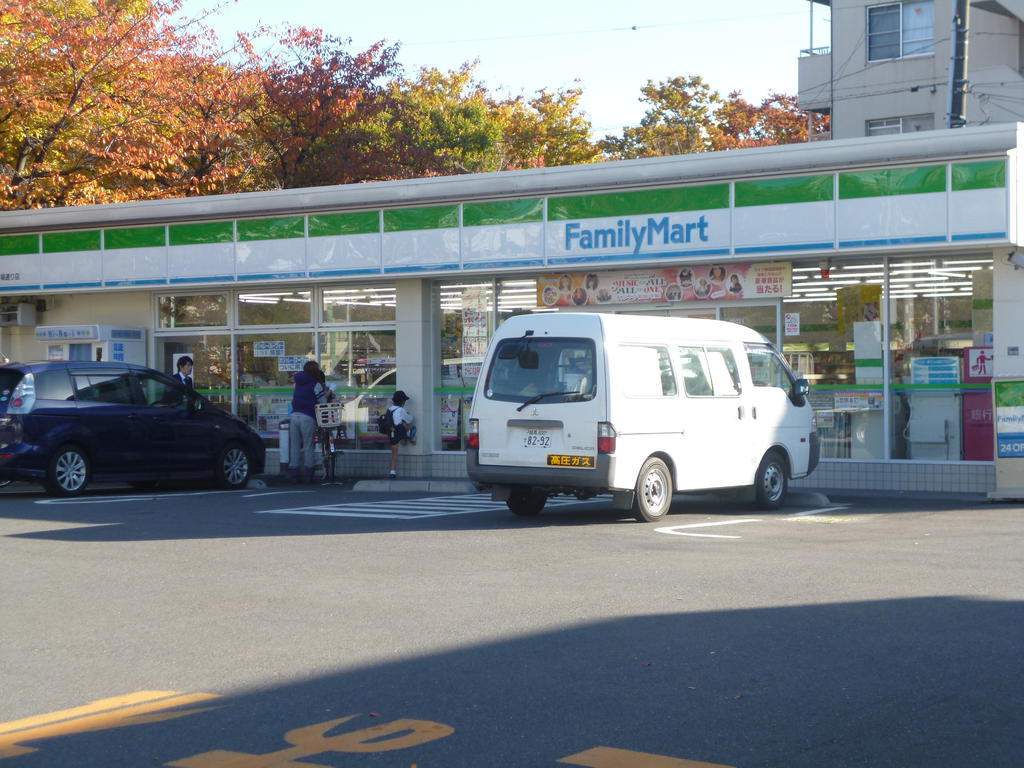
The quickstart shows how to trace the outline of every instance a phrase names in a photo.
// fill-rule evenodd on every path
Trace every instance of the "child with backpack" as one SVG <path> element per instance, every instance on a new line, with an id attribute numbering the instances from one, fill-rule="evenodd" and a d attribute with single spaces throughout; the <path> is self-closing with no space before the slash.
<path id="1" fill-rule="evenodd" d="M 387 434 L 390 443 L 391 457 L 389 478 L 397 478 L 398 448 L 399 444 L 406 440 L 415 443 L 415 428 L 412 424 L 414 418 L 405 407 L 410 398 L 403 390 L 397 390 L 392 398 L 392 403 L 379 419 L 379 427 L 382 434 Z"/>

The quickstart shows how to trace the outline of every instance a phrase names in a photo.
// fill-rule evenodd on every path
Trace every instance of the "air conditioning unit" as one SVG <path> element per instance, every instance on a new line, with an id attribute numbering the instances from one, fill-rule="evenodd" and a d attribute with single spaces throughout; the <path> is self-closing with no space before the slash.
<path id="1" fill-rule="evenodd" d="M 31 303 L 18 303 L 16 304 L 6 304 L 0 305 L 0 326 L 35 326 L 37 321 L 36 314 L 36 305 Z"/>

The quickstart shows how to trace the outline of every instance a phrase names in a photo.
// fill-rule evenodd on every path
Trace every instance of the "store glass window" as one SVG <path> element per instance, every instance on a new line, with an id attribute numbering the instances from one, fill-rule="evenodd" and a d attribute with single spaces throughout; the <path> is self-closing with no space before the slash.
<path id="1" fill-rule="evenodd" d="M 216 405 L 227 411 L 231 411 L 231 343 L 229 334 L 161 336 L 157 338 L 155 367 L 170 375 L 176 373 L 178 360 L 183 354 L 193 358 L 194 368 L 192 374 L 194 388 Z"/>
<path id="2" fill-rule="evenodd" d="M 312 322 L 311 305 L 311 291 L 270 290 L 257 292 L 240 292 L 237 297 L 238 324 L 242 326 L 263 325 L 307 325 Z"/>
<path id="3" fill-rule="evenodd" d="M 881 300 L 885 268 L 881 257 L 866 259 L 796 261 L 793 265 L 793 295 L 783 300 L 784 325 L 782 351 L 790 367 L 812 384 L 810 398 L 819 431 L 823 458 L 884 459 L 884 399 Z"/>
<path id="4" fill-rule="evenodd" d="M 290 333 L 273 332 L 262 334 L 239 334 L 234 337 L 238 375 L 237 379 L 238 415 L 259 432 L 268 448 L 279 448 L 280 421 L 288 417 L 294 386 L 293 378 L 307 360 L 314 359 L 314 339 L 311 331 Z"/>
<path id="5" fill-rule="evenodd" d="M 217 294 L 179 295 L 167 295 L 158 297 L 158 327 L 168 329 L 179 328 L 224 327 L 228 326 L 228 294 Z"/>
<path id="6" fill-rule="evenodd" d="M 993 437 L 991 387 L 992 361 L 992 259 L 966 257 L 935 260 L 916 258 L 890 262 L 889 300 L 891 392 L 890 399 L 891 451 L 893 459 L 914 459 L 936 461 L 993 460 Z"/>
<path id="7" fill-rule="evenodd" d="M 338 287 L 327 287 L 323 289 L 322 308 L 324 323 L 359 323 L 394 322 L 396 309 L 396 288 L 392 285 L 379 284 L 375 285 L 349 285 Z"/>
<path id="8" fill-rule="evenodd" d="M 440 416 L 441 451 L 465 451 L 465 429 L 473 392 L 481 367 L 489 338 L 494 326 L 494 283 L 490 280 L 460 282 L 444 282 L 435 284 L 435 302 L 440 310 L 440 386 L 435 392 L 435 404 Z M 531 304 L 535 302 L 535 287 L 532 295 L 528 300 Z"/>
<path id="9" fill-rule="evenodd" d="M 778 338 L 777 315 L 776 303 L 768 305 L 742 304 L 723 306 L 720 310 L 720 319 L 740 324 L 757 331 L 763 335 L 774 344 Z"/>
<path id="10" fill-rule="evenodd" d="M 377 418 L 388 406 L 396 386 L 396 333 L 393 328 L 321 331 L 319 341 L 321 366 L 326 375 L 328 385 L 342 404 L 342 425 L 333 436 L 336 446 L 343 449 L 381 450 L 389 448 L 386 437 L 377 432 Z"/>

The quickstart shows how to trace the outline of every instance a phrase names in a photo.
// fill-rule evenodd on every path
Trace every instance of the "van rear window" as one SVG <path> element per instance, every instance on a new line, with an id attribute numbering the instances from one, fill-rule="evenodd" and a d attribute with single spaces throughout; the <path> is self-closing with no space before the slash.
<path id="1" fill-rule="evenodd" d="M 595 346 L 593 340 L 582 338 L 545 338 L 524 337 L 515 339 L 504 339 L 498 342 L 487 374 L 485 395 L 488 399 L 511 402 L 569 402 L 593 399 L 596 389 Z"/>

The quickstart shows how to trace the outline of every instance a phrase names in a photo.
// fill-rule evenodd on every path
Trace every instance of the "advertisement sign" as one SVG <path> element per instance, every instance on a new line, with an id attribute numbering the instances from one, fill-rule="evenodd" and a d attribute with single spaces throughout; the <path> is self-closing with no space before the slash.
<path id="1" fill-rule="evenodd" d="M 784 335 L 789 336 L 796 336 L 800 335 L 800 313 L 786 312 L 784 315 Z"/>
<path id="2" fill-rule="evenodd" d="M 998 458 L 1024 458 L 1024 381 L 1002 381 L 994 383 L 996 444 Z"/>
<path id="3" fill-rule="evenodd" d="M 948 357 L 922 357 L 911 360 L 911 384 L 959 384 L 960 360 L 956 357 Z"/>
<path id="4" fill-rule="evenodd" d="M 253 342 L 253 357 L 282 357 L 285 353 L 285 342 L 283 341 L 257 341 Z"/>
<path id="5" fill-rule="evenodd" d="M 487 346 L 487 331 L 489 303 L 488 298 L 488 289 L 483 287 L 465 289 L 462 296 L 462 359 L 464 376 L 478 376 Z"/>
<path id="6" fill-rule="evenodd" d="M 964 360 L 964 382 L 972 383 L 987 382 L 991 380 L 994 357 L 993 348 L 987 347 L 969 347 L 963 350 Z"/>
<path id="7" fill-rule="evenodd" d="M 294 372 L 301 371 L 309 358 L 303 355 L 295 355 L 287 356 L 283 355 L 278 357 L 278 370 L 281 372 Z"/>
<path id="8" fill-rule="evenodd" d="M 662 268 L 651 268 L 604 272 L 567 273 L 539 276 L 537 284 L 537 306 L 551 307 L 570 306 L 777 298 L 791 295 L 791 263 L 756 263 L 752 264 L 716 264 Z"/>

